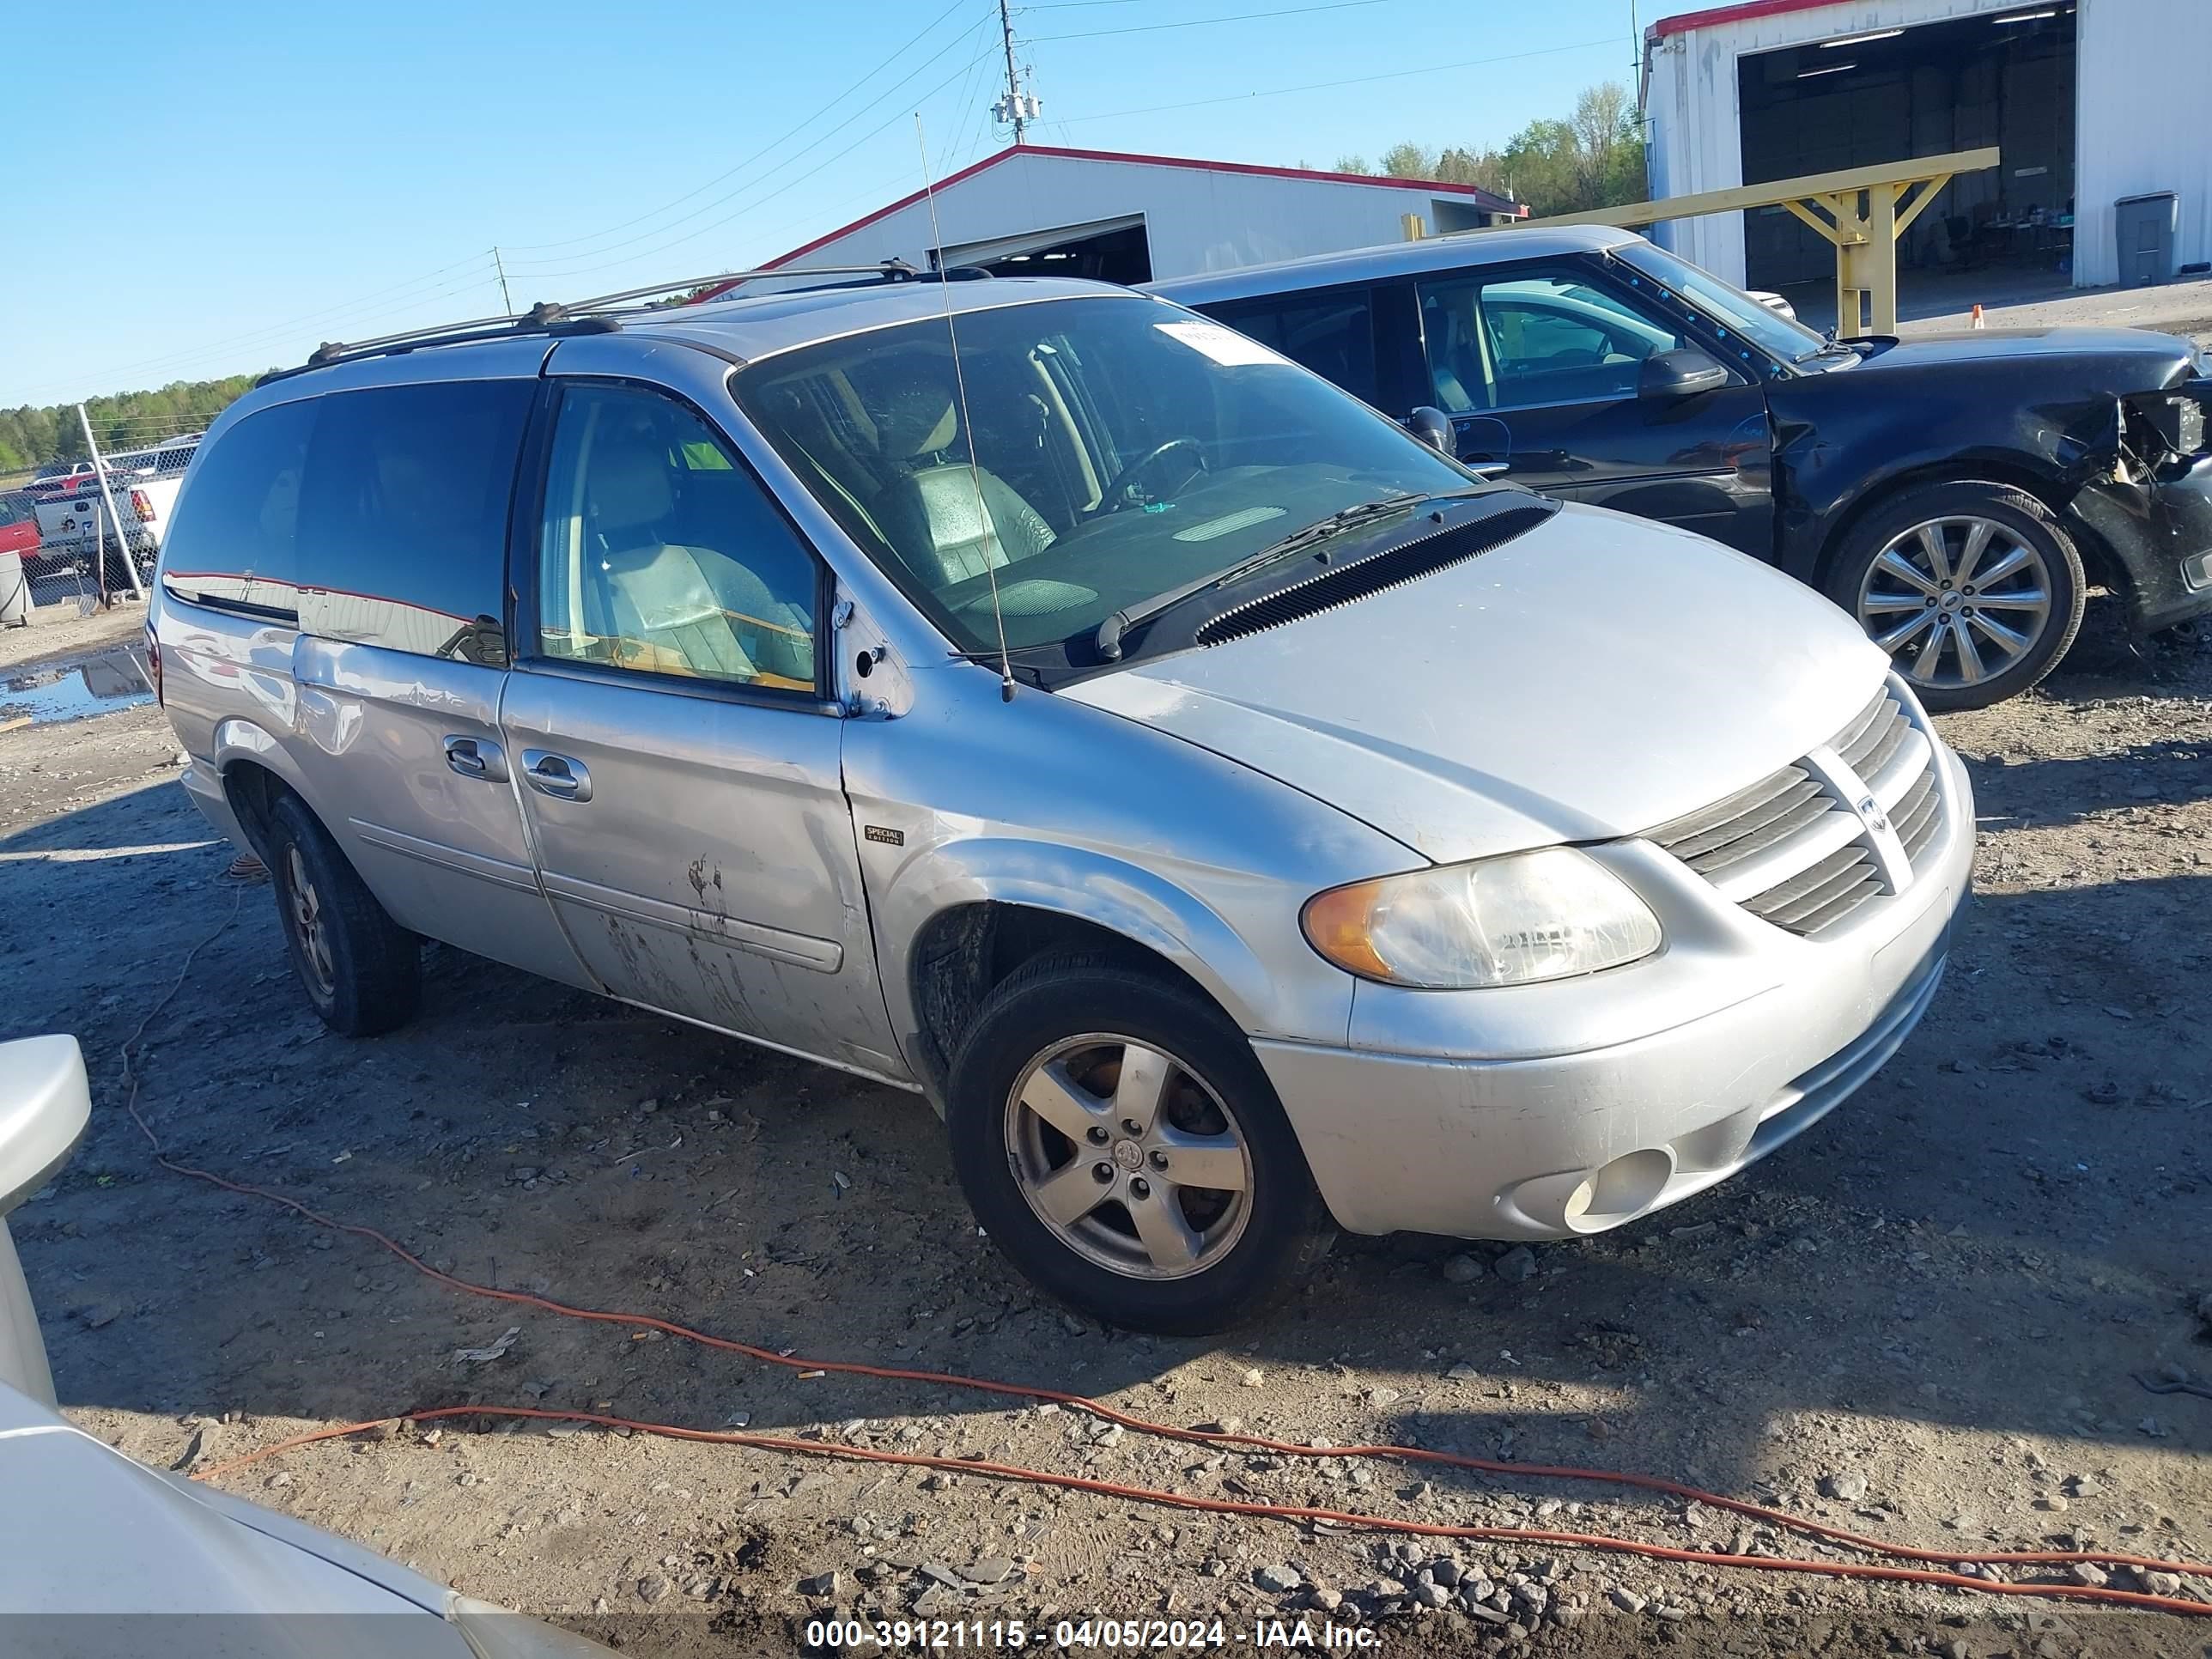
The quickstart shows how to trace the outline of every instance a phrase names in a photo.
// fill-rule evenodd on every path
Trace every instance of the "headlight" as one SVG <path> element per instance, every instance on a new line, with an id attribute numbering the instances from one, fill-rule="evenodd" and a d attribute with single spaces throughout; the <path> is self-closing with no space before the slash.
<path id="1" fill-rule="evenodd" d="M 1468 988 L 1522 984 L 1581 975 L 1638 960 L 1658 951 L 1662 939 L 1658 921 L 1645 903 L 1608 870 L 1577 850 L 1560 847 L 1364 881 L 1323 892 L 1308 902 L 1300 918 L 1308 940 L 1325 959 L 1360 977 L 1417 988 Z"/>

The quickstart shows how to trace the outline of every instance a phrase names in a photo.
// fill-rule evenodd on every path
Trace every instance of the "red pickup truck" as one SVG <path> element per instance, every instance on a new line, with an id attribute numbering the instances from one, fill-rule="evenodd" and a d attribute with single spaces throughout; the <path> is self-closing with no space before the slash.
<path id="1" fill-rule="evenodd" d="M 27 557 L 37 550 L 40 544 L 40 533 L 31 498 L 21 491 L 0 492 L 0 553 L 14 552 Z"/>

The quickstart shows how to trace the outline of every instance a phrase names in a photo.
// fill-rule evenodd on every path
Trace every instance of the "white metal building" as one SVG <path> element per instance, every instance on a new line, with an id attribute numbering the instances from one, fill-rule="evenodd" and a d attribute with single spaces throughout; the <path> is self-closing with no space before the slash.
<path id="1" fill-rule="evenodd" d="M 874 264 L 895 257 L 924 268 L 938 261 L 1011 273 L 1076 276 L 1133 283 L 1404 240 L 1408 215 L 1421 220 L 1420 234 L 1475 228 L 1526 214 L 1517 204 L 1474 185 L 1025 144 L 1003 149 L 934 185 L 940 247 L 924 192 L 916 191 L 769 262 L 769 266 Z"/>
<path id="2" fill-rule="evenodd" d="M 1645 33 L 1644 82 L 1651 195 L 1661 198 L 1994 144 L 2003 151 L 2001 169 L 1957 178 L 1908 233 L 1899 255 L 1902 273 L 1983 261 L 2061 270 L 2069 260 L 2077 286 L 2118 281 L 2113 204 L 2120 197 L 2171 191 L 2179 198 L 2178 264 L 2212 258 L 2212 144 L 2201 126 L 2208 75 L 2212 75 L 2212 0 L 1747 0 L 1660 20 Z M 1662 228 L 1661 239 L 1688 258 L 1735 280 L 1771 289 L 1831 273 L 1832 251 L 1781 208 L 1683 221 Z"/>

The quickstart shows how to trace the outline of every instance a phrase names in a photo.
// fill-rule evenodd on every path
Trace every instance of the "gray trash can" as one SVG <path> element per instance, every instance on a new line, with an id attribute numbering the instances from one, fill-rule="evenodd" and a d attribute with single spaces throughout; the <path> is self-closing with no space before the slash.
<path id="1" fill-rule="evenodd" d="M 2115 204 L 2115 221 L 2118 246 L 2119 281 L 2122 285 L 2136 286 L 2165 283 L 2174 274 L 2178 237 L 2178 201 L 2174 191 L 2160 191 L 2118 198 Z"/>
<path id="2" fill-rule="evenodd" d="M 20 554 L 13 550 L 0 551 L 0 627 L 26 626 L 29 623 L 30 599 L 28 586 Z"/>

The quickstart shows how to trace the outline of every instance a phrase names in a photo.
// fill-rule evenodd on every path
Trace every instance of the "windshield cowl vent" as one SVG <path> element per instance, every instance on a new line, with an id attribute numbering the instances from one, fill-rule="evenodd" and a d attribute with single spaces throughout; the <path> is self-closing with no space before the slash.
<path id="1" fill-rule="evenodd" d="M 1353 563 L 1337 568 L 1239 605 L 1207 620 L 1195 630 L 1194 640 L 1200 646 L 1216 646 L 1319 614 L 1420 579 L 1482 555 L 1522 535 L 1553 514 L 1557 503 L 1533 501 L 1501 508 L 1476 520 L 1441 528 Z"/>

